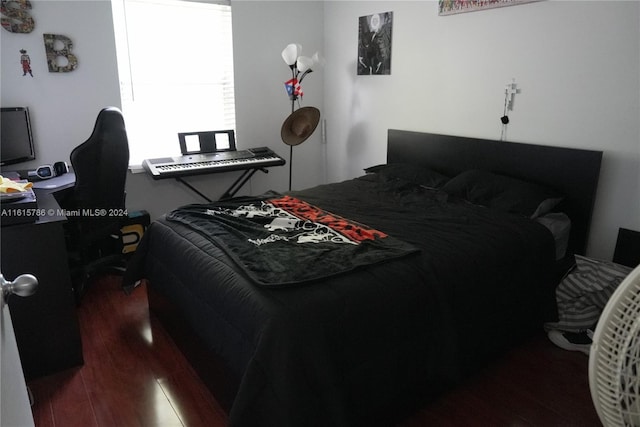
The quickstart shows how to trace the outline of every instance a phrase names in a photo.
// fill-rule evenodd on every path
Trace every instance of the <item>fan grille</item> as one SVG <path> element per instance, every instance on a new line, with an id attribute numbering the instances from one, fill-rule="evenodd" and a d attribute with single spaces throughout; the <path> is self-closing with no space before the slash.
<path id="1" fill-rule="evenodd" d="M 640 426 L 640 266 L 629 274 L 612 295 L 603 312 L 594 334 L 590 357 L 590 388 L 595 407 L 601 420 L 605 426 Z"/>

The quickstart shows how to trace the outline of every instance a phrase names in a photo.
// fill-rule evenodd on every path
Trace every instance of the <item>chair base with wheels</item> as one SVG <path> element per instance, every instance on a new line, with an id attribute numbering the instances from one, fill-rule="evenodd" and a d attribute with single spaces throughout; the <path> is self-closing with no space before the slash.
<path id="1" fill-rule="evenodd" d="M 119 230 L 116 232 L 105 237 L 99 241 L 89 242 L 79 242 L 74 238 L 75 230 L 69 230 L 68 236 L 69 258 L 69 263 L 73 289 L 77 304 L 79 305 L 87 289 L 93 280 L 101 276 L 108 275 L 123 275 L 126 269 L 126 265 L 127 261 L 123 252 L 122 236 Z"/>

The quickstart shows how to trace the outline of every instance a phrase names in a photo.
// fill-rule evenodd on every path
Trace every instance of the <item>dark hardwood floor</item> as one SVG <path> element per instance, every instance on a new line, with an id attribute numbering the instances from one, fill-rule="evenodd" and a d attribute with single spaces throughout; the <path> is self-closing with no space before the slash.
<path id="1" fill-rule="evenodd" d="M 149 315 L 145 289 L 139 289 L 130 296 L 124 295 L 119 288 L 119 277 L 101 279 L 90 287 L 78 310 L 82 336 L 85 362 L 83 366 L 28 382 L 34 396 L 33 413 L 36 427 L 73 427 L 178 426 L 225 427 L 227 417 L 155 318 Z M 541 335 L 509 353 L 463 385 L 424 407 L 397 427 L 440 426 L 575 426 L 585 427 L 601 425 L 593 408 L 589 392 L 587 371 L 588 359 L 584 354 L 564 351 L 553 346 L 545 336 Z"/>

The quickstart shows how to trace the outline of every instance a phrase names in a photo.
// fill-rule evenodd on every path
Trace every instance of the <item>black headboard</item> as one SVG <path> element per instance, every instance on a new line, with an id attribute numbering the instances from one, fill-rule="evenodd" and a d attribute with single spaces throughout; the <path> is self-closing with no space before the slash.
<path id="1" fill-rule="evenodd" d="M 451 177 L 468 169 L 482 169 L 544 185 L 562 193 L 565 197 L 558 209 L 567 214 L 572 222 L 571 234 L 568 251 L 579 254 L 585 253 L 603 153 L 598 151 L 508 142 L 389 129 L 388 136 L 387 163 L 415 163 L 432 169 Z"/>

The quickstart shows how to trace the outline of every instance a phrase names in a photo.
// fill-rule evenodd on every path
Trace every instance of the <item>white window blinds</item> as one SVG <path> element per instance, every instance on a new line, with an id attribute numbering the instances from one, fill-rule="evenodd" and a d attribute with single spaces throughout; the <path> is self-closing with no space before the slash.
<path id="1" fill-rule="evenodd" d="M 123 113 L 129 139 L 131 165 L 138 165 L 146 158 L 156 158 L 180 154 L 177 133 L 182 132 L 235 129 L 235 104 L 234 95 L 231 8 L 228 2 L 169 0 L 112 0 Z"/>

